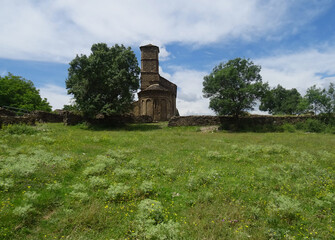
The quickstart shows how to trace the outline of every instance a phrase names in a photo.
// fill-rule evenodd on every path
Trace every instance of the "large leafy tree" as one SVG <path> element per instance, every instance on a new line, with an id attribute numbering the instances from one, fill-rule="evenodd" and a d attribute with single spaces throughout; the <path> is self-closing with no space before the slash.
<path id="1" fill-rule="evenodd" d="M 260 74 L 261 67 L 255 64 L 248 59 L 237 58 L 224 63 L 222 63 L 215 67 L 209 75 L 204 77 L 203 88 L 204 97 L 209 98 L 210 100 L 210 108 L 220 115 L 232 115 L 237 118 L 240 115 L 245 111 L 249 110 L 253 110 L 257 100 L 263 95 L 266 84 L 262 84 L 262 78 Z"/>
<path id="2" fill-rule="evenodd" d="M 265 95 L 263 96 L 261 100 L 261 104 L 259 109 L 263 111 L 268 111 L 269 113 L 277 115 L 278 114 L 296 114 L 300 112 L 299 107 L 299 103 L 301 102 L 302 98 L 300 94 L 295 88 L 291 89 L 287 89 L 283 88 L 280 84 L 278 86 L 270 90 L 266 91 Z"/>
<path id="3" fill-rule="evenodd" d="M 330 83 L 329 87 L 327 91 L 327 95 L 329 99 L 329 104 L 328 109 L 329 107 L 329 112 L 335 113 L 335 85 L 334 83 Z"/>
<path id="4" fill-rule="evenodd" d="M 85 55 L 77 56 L 70 62 L 70 67 L 68 70 L 68 78 L 66 81 L 66 86 L 69 94 L 73 94 L 76 106 L 87 116 L 94 116 L 100 113 L 107 115 L 117 114 L 121 114 L 129 111 L 133 100 L 134 92 L 139 88 L 139 76 L 140 70 L 138 66 L 138 62 L 134 53 L 130 47 L 127 48 L 122 45 L 116 45 L 109 48 L 106 43 L 93 44 L 91 48 L 92 53 L 88 56 Z"/>
<path id="5" fill-rule="evenodd" d="M 331 100 L 328 95 L 326 89 L 317 88 L 316 85 L 311 86 L 313 87 L 308 88 L 305 96 L 304 96 L 307 101 L 309 105 L 309 110 L 311 110 L 315 113 L 313 114 L 325 113 L 327 112 L 328 114 L 331 110 Z"/>
<path id="6" fill-rule="evenodd" d="M 33 82 L 22 77 L 18 76 L 8 73 L 8 75 L 3 77 L 0 76 L 0 106 L 6 106 L 24 109 L 29 111 L 38 110 L 46 111 L 51 112 L 51 107 L 47 101 L 47 99 L 42 99 L 39 92 L 34 86 Z"/>

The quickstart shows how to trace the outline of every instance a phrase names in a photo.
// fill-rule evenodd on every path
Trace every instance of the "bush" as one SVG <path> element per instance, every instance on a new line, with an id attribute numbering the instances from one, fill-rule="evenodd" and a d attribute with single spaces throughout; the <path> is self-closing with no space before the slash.
<path id="1" fill-rule="evenodd" d="M 319 120 L 313 119 L 308 119 L 304 124 L 304 129 L 309 132 L 314 132 L 319 133 L 325 131 L 326 128 L 326 124 L 325 124 Z"/>
<path id="2" fill-rule="evenodd" d="M 98 175 L 104 172 L 106 168 L 106 164 L 102 163 L 97 163 L 96 165 L 89 167 L 86 168 L 83 172 L 83 173 L 85 176 Z"/>
<path id="3" fill-rule="evenodd" d="M 161 202 L 155 200 L 147 199 L 143 199 L 138 206 L 138 210 L 135 221 L 136 226 L 132 234 L 132 236 L 136 239 L 180 239 L 179 235 L 179 231 L 180 225 L 172 221 L 164 222 L 163 209 Z"/>
<path id="4" fill-rule="evenodd" d="M 14 187 L 14 180 L 11 178 L 3 178 L 5 179 L 0 178 L 0 190 L 8 191 L 9 189 Z"/>
<path id="5" fill-rule="evenodd" d="M 148 194 L 153 192 L 153 183 L 150 181 L 143 181 L 143 182 L 140 186 L 139 188 L 141 192 L 145 193 L 143 194 Z"/>
<path id="6" fill-rule="evenodd" d="M 29 214 L 33 213 L 35 210 L 32 206 L 31 204 L 27 204 L 27 205 L 17 207 L 13 210 L 13 214 L 18 217 L 25 218 L 29 216 Z"/>
<path id="7" fill-rule="evenodd" d="M 335 134 L 335 126 L 328 125 L 326 128 L 325 132 L 328 133 Z"/>
<path id="8" fill-rule="evenodd" d="M 16 134 L 19 135 L 23 134 L 30 135 L 36 134 L 38 131 L 38 130 L 31 126 L 30 126 L 23 124 L 16 124 L 12 125 L 8 125 L 3 127 L 3 130 L 8 133 L 12 135 Z"/>
<path id="9" fill-rule="evenodd" d="M 92 188 L 103 188 L 107 186 L 107 182 L 104 178 L 96 176 L 93 176 L 89 178 L 89 183 Z"/>
<path id="10" fill-rule="evenodd" d="M 127 191 L 131 188 L 130 187 L 122 183 L 118 183 L 114 185 L 111 185 L 107 190 L 107 197 L 108 197 L 114 200 L 119 200 L 123 198 L 127 195 Z"/>
<path id="11" fill-rule="evenodd" d="M 286 132 L 291 132 L 292 133 L 296 131 L 296 129 L 294 125 L 287 123 L 286 123 L 282 125 L 282 129 Z"/>
<path id="12" fill-rule="evenodd" d="M 163 222 L 164 218 L 163 213 L 163 208 L 161 202 L 155 200 L 149 199 L 143 199 L 138 206 L 138 210 L 137 217 L 139 220 L 152 220 L 154 224 L 157 224 Z"/>

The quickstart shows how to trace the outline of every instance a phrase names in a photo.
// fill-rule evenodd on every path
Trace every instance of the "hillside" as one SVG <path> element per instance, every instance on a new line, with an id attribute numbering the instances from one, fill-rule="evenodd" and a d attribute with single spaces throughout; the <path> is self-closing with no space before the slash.
<path id="1" fill-rule="evenodd" d="M 68 127 L 58 124 L 47 124 L 34 127 L 10 127 L 0 131 L 0 239 L 284 239 L 331 239 L 334 235 L 335 207 L 335 136 L 330 134 L 294 133 L 253 133 L 201 132 L 199 127 L 182 127 L 168 128 L 165 123 L 132 125 L 117 129 L 90 129 L 83 125 Z M 18 134 L 21 130 L 27 134 Z"/>

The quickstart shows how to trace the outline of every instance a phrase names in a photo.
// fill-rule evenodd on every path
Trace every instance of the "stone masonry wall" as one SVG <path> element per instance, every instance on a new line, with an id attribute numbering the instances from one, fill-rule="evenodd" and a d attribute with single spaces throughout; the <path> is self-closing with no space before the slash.
<path id="1" fill-rule="evenodd" d="M 216 125 L 220 125 L 220 117 L 218 116 L 174 116 L 169 121 L 168 126 L 172 127 L 175 126 L 205 126 Z"/>
<path id="2" fill-rule="evenodd" d="M 188 116 L 172 117 L 169 122 L 168 126 L 200 126 L 219 125 L 223 126 L 224 125 L 229 125 L 238 123 L 238 124 L 254 126 L 255 125 L 262 125 L 266 124 L 281 125 L 285 123 L 289 123 L 294 124 L 294 123 L 303 122 L 311 118 L 317 118 L 314 116 L 270 116 L 254 115 L 242 117 L 237 120 L 235 118 L 227 116 Z"/>
<path id="3" fill-rule="evenodd" d="M 0 129 L 2 125 L 17 124 L 21 124 L 34 125 L 36 120 L 35 117 L 31 116 L 0 116 Z"/>
<path id="4" fill-rule="evenodd" d="M 0 116 L 16 116 L 16 113 L 12 111 L 8 110 L 4 108 L 1 108 L 0 106 Z"/>
<path id="5" fill-rule="evenodd" d="M 63 118 L 62 114 L 50 113 L 51 112 L 38 111 L 34 111 L 31 115 L 35 117 L 37 119 L 35 120 L 41 122 L 45 122 L 56 123 L 63 122 Z"/>

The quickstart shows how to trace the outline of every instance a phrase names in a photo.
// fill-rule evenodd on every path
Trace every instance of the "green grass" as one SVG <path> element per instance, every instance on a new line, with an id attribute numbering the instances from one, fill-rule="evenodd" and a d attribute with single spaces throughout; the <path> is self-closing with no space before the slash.
<path id="1" fill-rule="evenodd" d="M 334 239 L 335 203 L 335 135 L 297 132 L 269 133 L 203 133 L 196 127 L 183 127 L 167 128 L 166 123 L 133 125 L 116 129 L 88 128 L 84 125 L 66 127 L 60 124 L 37 125 L 33 131 L 16 131 L 0 130 L 0 239 L 306 239 Z"/>

